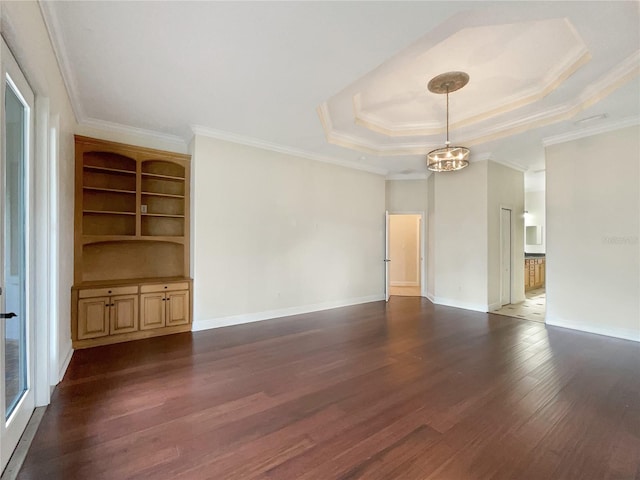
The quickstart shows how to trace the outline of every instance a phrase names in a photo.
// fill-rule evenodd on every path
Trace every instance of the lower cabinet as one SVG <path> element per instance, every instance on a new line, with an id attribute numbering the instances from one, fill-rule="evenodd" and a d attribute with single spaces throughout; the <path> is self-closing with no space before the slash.
<path id="1" fill-rule="evenodd" d="M 189 291 L 178 291 L 174 292 L 166 293 L 166 325 L 169 326 L 188 324 L 190 316 L 189 311 Z"/>
<path id="2" fill-rule="evenodd" d="M 189 285 L 183 284 L 176 284 L 174 285 L 163 285 L 145 286 L 141 287 L 141 293 L 140 297 L 141 307 L 141 324 L 140 326 L 141 330 L 188 324 L 189 322 L 189 291 L 184 288 Z"/>
<path id="3" fill-rule="evenodd" d="M 138 330 L 138 295 L 129 295 L 125 296 L 112 297 L 110 305 L 110 327 L 109 332 L 111 335 L 125 333 L 129 333 Z"/>
<path id="4" fill-rule="evenodd" d="M 109 335 L 109 322 L 110 300 L 107 296 L 94 298 L 82 299 L 78 301 L 78 330 L 77 335 L 78 339 L 82 339 L 95 338 Z"/>
<path id="5" fill-rule="evenodd" d="M 147 293 L 140 296 L 141 308 L 141 320 L 140 329 L 145 330 L 164 327 L 165 325 L 166 310 L 165 305 L 165 293 Z"/>
<path id="6" fill-rule="evenodd" d="M 545 258 L 533 258 L 531 259 L 525 259 L 525 271 L 524 269 L 525 291 L 526 291 L 543 287 L 545 284 Z"/>
<path id="7" fill-rule="evenodd" d="M 144 284 L 98 288 L 74 288 L 73 293 L 74 328 L 73 337 L 74 348 L 80 348 L 184 331 L 190 330 L 191 281 L 156 284 Z"/>

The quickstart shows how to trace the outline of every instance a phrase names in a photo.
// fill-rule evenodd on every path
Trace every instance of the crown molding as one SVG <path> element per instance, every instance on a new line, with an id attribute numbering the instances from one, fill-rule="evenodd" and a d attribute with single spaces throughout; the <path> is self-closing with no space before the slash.
<path id="1" fill-rule="evenodd" d="M 131 126 L 91 118 L 87 118 L 78 123 L 82 127 L 93 128 L 107 132 L 123 135 L 132 135 L 153 141 L 162 141 L 178 150 L 182 152 L 186 152 L 188 148 L 188 142 L 184 138 L 179 136 Z"/>
<path id="2" fill-rule="evenodd" d="M 567 142 L 600 134 L 633 126 L 640 125 L 640 117 L 630 117 L 614 122 L 607 122 L 607 123 L 582 129 L 575 131 L 553 136 L 543 138 L 543 146 L 546 147 Z"/>
<path id="3" fill-rule="evenodd" d="M 477 154 L 472 154 L 470 160 L 470 162 L 478 162 L 482 161 L 491 160 L 491 155 L 490 151 L 485 153 Z"/>
<path id="4" fill-rule="evenodd" d="M 495 163 L 500 164 L 504 166 L 520 172 L 524 173 L 528 171 L 528 168 L 516 163 L 503 160 L 498 160 L 494 158 L 489 158 L 489 160 Z"/>
<path id="5" fill-rule="evenodd" d="M 327 142 L 335 145 L 373 155 L 387 155 L 391 156 L 412 155 L 422 155 L 442 145 L 440 144 L 411 144 L 373 145 L 365 140 L 355 136 L 336 131 L 333 127 L 333 125 L 327 102 L 324 102 L 318 106 L 316 110 L 320 119 Z"/>
<path id="6" fill-rule="evenodd" d="M 480 154 L 472 155 L 471 158 L 472 163 L 484 161 L 490 161 L 504 166 L 520 172 L 527 172 L 528 168 L 517 163 L 504 160 L 498 160 L 492 157 L 492 152 L 486 152 Z"/>
<path id="7" fill-rule="evenodd" d="M 584 109 L 596 103 L 629 81 L 640 73 L 640 49 L 632 53 L 631 55 L 615 66 L 605 75 L 591 84 L 584 88 L 579 97 L 579 103 L 582 104 Z"/>
<path id="8" fill-rule="evenodd" d="M 67 92 L 76 121 L 79 123 L 84 120 L 86 116 L 79 97 L 77 93 L 79 90 L 74 72 L 66 55 L 67 50 L 57 16 L 52 2 L 39 0 L 38 3 L 60 73 Z"/>
<path id="9" fill-rule="evenodd" d="M 386 169 L 335 158 L 313 153 L 299 149 L 269 142 L 254 138 L 197 125 L 192 125 L 191 128 L 194 135 L 198 135 L 262 149 L 312 160 L 376 174 L 385 176 L 388 172 Z"/>
<path id="10" fill-rule="evenodd" d="M 385 180 L 401 181 L 412 180 L 425 180 L 432 174 L 431 170 L 426 172 L 421 172 L 405 174 L 401 173 L 390 173 L 386 175 Z"/>
<path id="11" fill-rule="evenodd" d="M 354 118 L 354 123 L 364 127 L 371 131 L 390 137 L 419 136 L 423 136 L 441 134 L 446 131 L 445 126 L 441 126 L 439 123 L 433 122 L 430 124 L 414 124 L 390 125 L 375 115 L 365 111 L 362 105 L 362 92 L 357 92 L 352 97 L 352 106 Z M 454 123 L 449 125 L 455 127 Z"/>

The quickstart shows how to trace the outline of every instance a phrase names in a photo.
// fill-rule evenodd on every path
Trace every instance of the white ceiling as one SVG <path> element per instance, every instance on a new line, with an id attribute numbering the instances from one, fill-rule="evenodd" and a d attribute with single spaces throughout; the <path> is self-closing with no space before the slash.
<path id="1" fill-rule="evenodd" d="M 453 143 L 467 143 L 475 159 L 491 158 L 533 172 L 544 168 L 543 144 L 638 122 L 640 115 L 640 15 L 638 2 L 245 2 L 41 2 L 42 8 L 79 122 L 89 125 L 143 129 L 186 142 L 197 132 L 395 175 L 412 175 L 425 173 L 424 153 L 443 142 L 444 97 L 428 93 L 425 86 L 431 76 L 450 70 L 468 71 L 472 79 L 467 87 L 451 95 L 451 118 Z M 607 117 L 581 124 L 576 121 L 603 114 Z"/>

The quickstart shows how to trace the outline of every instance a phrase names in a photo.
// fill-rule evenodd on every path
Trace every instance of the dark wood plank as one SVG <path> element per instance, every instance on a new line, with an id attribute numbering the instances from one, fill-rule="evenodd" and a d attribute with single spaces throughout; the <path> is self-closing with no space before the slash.
<path id="1" fill-rule="evenodd" d="M 534 322 L 437 306 L 421 298 L 393 297 L 389 304 L 379 302 L 203 332 L 179 334 L 75 352 L 66 377 L 56 390 L 19 476 L 23 479 L 322 479 L 577 479 L 640 479 L 640 345 L 631 342 L 554 328 Z"/>

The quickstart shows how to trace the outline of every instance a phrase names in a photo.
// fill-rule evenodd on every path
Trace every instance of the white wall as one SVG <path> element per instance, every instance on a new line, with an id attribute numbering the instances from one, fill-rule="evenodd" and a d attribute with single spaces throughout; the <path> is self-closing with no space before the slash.
<path id="1" fill-rule="evenodd" d="M 421 286 L 420 253 L 421 215 L 405 214 L 393 214 L 389 216 L 390 226 L 389 230 L 390 236 L 389 242 L 390 248 L 389 259 L 391 260 L 390 265 L 390 286 Z"/>
<path id="2" fill-rule="evenodd" d="M 546 323 L 555 325 L 640 341 L 640 255 L 639 246 L 640 224 L 640 128 L 636 126 L 552 146 L 546 147 L 547 265 L 547 304 Z"/>
<path id="3" fill-rule="evenodd" d="M 488 221 L 488 298 L 489 310 L 499 309 L 501 305 L 501 262 L 500 255 L 501 241 L 500 210 L 504 207 L 512 210 L 511 227 L 512 251 L 511 255 L 512 277 L 512 303 L 525 301 L 524 286 L 524 176 L 522 172 L 492 161 L 488 161 L 487 207 Z"/>
<path id="4" fill-rule="evenodd" d="M 51 385 L 57 383 L 66 366 L 71 354 L 70 303 L 70 291 L 73 280 L 73 261 L 74 155 L 73 134 L 76 124 L 75 119 L 62 77 L 59 70 L 37 2 L 2 2 L 1 11 L 2 24 L 1 29 L 4 37 L 26 76 L 37 98 L 48 98 L 51 118 L 57 117 L 59 122 L 59 171 L 50 173 L 58 176 L 58 204 L 57 212 L 59 239 L 58 247 L 59 267 L 57 274 L 59 296 L 57 313 L 58 325 L 54 325 L 54 335 L 58 339 L 51 344 L 53 365 L 49 377 Z"/>
<path id="5" fill-rule="evenodd" d="M 541 226 L 542 242 L 540 245 L 535 245 L 525 244 L 525 251 L 528 253 L 546 253 L 546 236 L 545 191 L 530 191 L 525 193 L 525 209 L 527 213 L 525 216 L 525 226 Z"/>
<path id="6" fill-rule="evenodd" d="M 391 213 L 426 212 L 427 206 L 427 179 L 417 179 L 415 180 L 387 180 L 385 184 L 386 202 L 386 209 Z"/>
<path id="7" fill-rule="evenodd" d="M 194 174 L 193 178 L 194 326 L 195 330 L 362 302 L 384 299 L 384 234 L 385 180 L 381 176 L 196 135 L 192 145 Z"/>
<path id="8" fill-rule="evenodd" d="M 434 181 L 434 201 L 429 203 L 434 205 L 434 217 L 429 226 L 432 248 L 435 286 L 433 299 L 434 303 L 487 312 L 487 231 L 487 161 L 471 162 L 469 167 L 457 172 L 436 173 Z"/>

